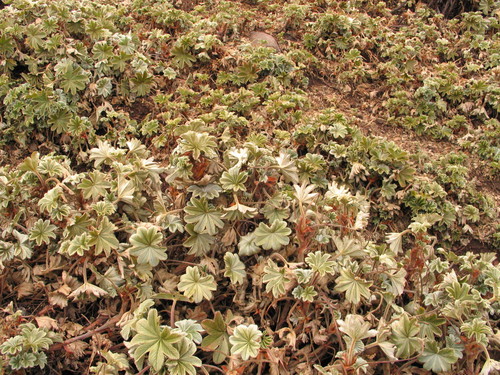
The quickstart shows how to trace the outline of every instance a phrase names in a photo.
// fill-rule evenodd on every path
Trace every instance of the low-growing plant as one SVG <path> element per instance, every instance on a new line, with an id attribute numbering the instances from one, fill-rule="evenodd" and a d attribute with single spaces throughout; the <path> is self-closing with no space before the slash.
<path id="1" fill-rule="evenodd" d="M 499 243 L 496 203 L 471 182 L 471 152 L 492 172 L 498 167 L 496 54 L 498 24 L 492 3 L 480 2 L 482 10 L 448 21 L 422 4 L 401 3 L 415 12 L 380 2 L 295 2 L 280 6 L 274 1 L 241 2 L 179 2 L 139 0 L 125 3 L 66 1 L 47 4 L 37 1 L 13 0 L 0 10 L 0 128 L 0 286 L 0 361 L 8 371 L 29 373 L 73 371 L 98 374 L 297 373 L 306 374 L 419 373 L 494 374 L 500 365 L 497 360 L 500 275 L 496 250 Z M 366 134 L 355 124 L 374 118 L 443 141 L 457 141 L 457 147 L 442 156 L 414 155 L 393 141 Z M 265 10 L 284 26 L 282 50 L 253 46 L 241 39 L 247 28 L 260 29 L 253 17 Z M 362 113 L 349 110 L 365 97 L 378 103 Z M 339 103 L 352 94 L 348 107 Z"/>

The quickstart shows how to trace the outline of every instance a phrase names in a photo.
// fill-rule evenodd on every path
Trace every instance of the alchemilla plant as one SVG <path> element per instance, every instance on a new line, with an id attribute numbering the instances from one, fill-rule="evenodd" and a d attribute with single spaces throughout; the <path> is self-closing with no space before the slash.
<path id="1" fill-rule="evenodd" d="M 494 185 L 498 166 L 498 101 L 499 3 L 477 0 L 451 20 L 425 4 L 364 1 L 195 1 L 187 2 L 138 0 L 123 2 L 9 0 L 0 5 L 0 363 L 5 373 L 20 374 L 217 374 L 495 374 L 500 372 L 500 306 L 499 227 Z M 421 142 L 442 145 L 446 152 L 430 154 L 409 149 L 397 136 L 391 140 L 366 133 L 366 125 L 379 124 Z M 280 50 L 247 39 L 250 30 L 272 30 Z"/>

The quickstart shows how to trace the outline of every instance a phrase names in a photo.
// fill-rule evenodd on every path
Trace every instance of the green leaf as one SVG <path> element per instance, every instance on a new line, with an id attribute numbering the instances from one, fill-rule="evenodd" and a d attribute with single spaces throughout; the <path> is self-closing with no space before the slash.
<path id="1" fill-rule="evenodd" d="M 12 368 L 13 370 L 17 370 L 23 368 L 27 368 L 34 367 L 36 364 L 37 358 L 35 354 L 30 352 L 23 352 L 13 357 L 9 360 L 9 364 Z"/>
<path id="2" fill-rule="evenodd" d="M 36 242 L 39 247 L 43 243 L 48 244 L 51 238 L 56 238 L 56 234 L 54 232 L 57 228 L 55 225 L 51 224 L 49 220 L 45 220 L 39 219 L 33 226 L 30 230 L 29 239 Z"/>
<path id="3" fill-rule="evenodd" d="M 405 187 L 406 186 L 408 182 L 410 182 L 414 179 L 415 169 L 412 167 L 408 166 L 404 166 L 404 167 L 394 173 L 394 176 L 396 180 L 397 180 L 401 187 Z"/>
<path id="4" fill-rule="evenodd" d="M 17 242 L 14 245 L 14 255 L 17 256 L 22 259 L 30 259 L 33 253 L 31 246 L 29 242 L 29 236 L 21 233 L 16 230 L 12 230 L 12 235 L 16 238 Z"/>
<path id="5" fill-rule="evenodd" d="M 229 353 L 229 336 L 227 332 L 227 325 L 223 318 L 221 313 L 217 310 L 213 320 L 207 319 L 202 322 L 202 326 L 207 333 L 207 336 L 203 338 L 201 346 L 209 350 L 214 351 L 213 357 L 216 364 L 221 363 Z"/>
<path id="6" fill-rule="evenodd" d="M 479 221 L 480 219 L 480 211 L 478 208 L 471 205 L 467 205 L 463 208 L 462 212 L 463 216 L 469 221 L 475 223 Z"/>
<path id="7" fill-rule="evenodd" d="M 136 326 L 138 321 L 148 312 L 155 302 L 151 299 L 147 299 L 141 302 L 139 306 L 133 310 L 133 316 L 131 320 L 126 321 L 121 330 L 120 333 L 125 340 L 129 339 L 131 332 L 137 332 Z"/>
<path id="8" fill-rule="evenodd" d="M 423 316 L 418 319 L 418 323 L 420 324 L 420 336 L 426 337 L 430 339 L 434 339 L 434 336 L 442 336 L 442 330 L 438 327 L 446 323 L 446 319 L 442 318 L 438 318 L 437 314 L 432 314 L 428 316 Z"/>
<path id="9" fill-rule="evenodd" d="M 179 321 L 175 322 L 175 326 L 179 329 L 178 330 L 184 333 L 186 338 L 193 341 L 199 345 L 202 341 L 202 337 L 200 333 L 204 330 L 201 325 L 194 320 L 190 319 L 186 319 Z"/>
<path id="10" fill-rule="evenodd" d="M 133 205 L 134 203 L 134 195 L 135 189 L 133 181 L 129 180 L 126 179 L 119 176 L 117 181 L 116 200 L 117 202 L 120 201 Z"/>
<path id="11" fill-rule="evenodd" d="M 426 343 L 424 350 L 422 354 L 419 358 L 419 362 L 423 363 L 425 369 L 438 373 L 441 372 L 448 371 L 451 369 L 451 365 L 457 361 L 458 359 L 454 350 L 450 348 L 439 348 L 437 342 L 433 341 Z"/>
<path id="12" fill-rule="evenodd" d="M 69 237 L 73 237 L 87 232 L 89 226 L 94 224 L 94 220 L 89 218 L 88 214 L 85 214 L 77 216 L 71 219 L 66 227 L 64 235 L 68 235 Z"/>
<path id="13" fill-rule="evenodd" d="M 376 330 L 370 330 L 371 324 L 365 321 L 364 317 L 360 315 L 348 314 L 345 318 L 345 320 L 337 320 L 338 325 L 340 331 L 344 333 L 354 342 L 360 341 L 367 338 L 374 337 L 378 334 Z"/>
<path id="14" fill-rule="evenodd" d="M 47 35 L 45 31 L 43 29 L 43 25 L 33 23 L 26 26 L 25 32 L 26 36 L 26 41 L 30 47 L 34 49 L 38 49 L 44 45 L 44 39 Z"/>
<path id="15" fill-rule="evenodd" d="M 191 67 L 196 60 L 196 57 L 191 54 L 187 51 L 181 46 L 176 46 L 172 48 L 170 52 L 173 57 L 173 60 L 176 65 L 177 66 L 182 69 L 187 66 L 187 67 Z"/>
<path id="16" fill-rule="evenodd" d="M 183 244 L 183 246 L 191 248 L 188 254 L 191 255 L 202 256 L 206 254 L 210 250 L 212 245 L 215 241 L 215 237 L 210 235 L 207 233 L 199 233 L 194 230 L 194 224 L 188 224 L 185 228 L 190 235 L 190 236 Z"/>
<path id="17" fill-rule="evenodd" d="M 276 251 L 280 249 L 283 245 L 287 245 L 290 240 L 288 236 L 292 233 L 291 229 L 287 227 L 287 224 L 283 221 L 275 220 L 270 227 L 266 224 L 261 222 L 258 228 L 254 231 L 255 239 L 255 244 L 267 250 L 271 249 Z"/>
<path id="18" fill-rule="evenodd" d="M 239 243 L 238 242 L 239 255 L 244 256 L 250 256 L 256 254 L 260 251 L 260 247 L 255 244 L 255 232 L 251 232 L 241 237 Z"/>
<path id="19" fill-rule="evenodd" d="M 154 78 L 147 70 L 142 72 L 138 72 L 131 80 L 131 91 L 139 96 L 143 96 L 149 93 L 154 83 Z"/>
<path id="20" fill-rule="evenodd" d="M 217 156 L 217 154 L 215 150 L 217 146 L 216 139 L 215 137 L 211 136 L 207 133 L 201 133 L 190 130 L 183 134 L 182 135 L 178 147 L 179 153 L 183 154 L 187 152 L 191 152 L 193 159 L 198 160 L 203 152 L 207 158 L 213 158 Z"/>
<path id="21" fill-rule="evenodd" d="M 40 161 L 38 152 L 33 152 L 30 157 L 25 158 L 23 162 L 17 168 L 21 171 L 27 171 L 31 172 L 36 173 L 38 172 L 38 168 Z"/>
<path id="22" fill-rule="evenodd" d="M 38 205 L 42 211 L 50 212 L 58 207 L 59 203 L 59 199 L 62 195 L 62 188 L 58 186 L 56 186 L 45 193 L 43 197 L 38 201 Z"/>
<path id="23" fill-rule="evenodd" d="M 324 253 L 320 251 L 317 251 L 313 253 L 309 253 L 306 258 L 306 262 L 310 267 L 313 271 L 318 272 L 323 277 L 326 273 L 333 275 L 335 271 L 334 271 L 333 267 L 335 263 L 334 261 L 330 260 L 330 255 Z"/>
<path id="24" fill-rule="evenodd" d="M 165 214 L 162 214 L 157 216 L 157 221 L 156 223 L 161 225 L 163 229 L 167 229 L 170 233 L 180 232 L 178 233 L 183 233 L 184 231 L 184 226 L 181 219 L 178 216 L 169 214 L 163 215 Z"/>
<path id="25" fill-rule="evenodd" d="M 340 258 L 347 257 L 363 257 L 367 255 L 364 250 L 365 246 L 363 243 L 355 238 L 347 236 L 342 237 L 338 236 L 333 236 L 332 239 L 334 243 L 337 250 L 336 256 Z"/>
<path id="26" fill-rule="evenodd" d="M 401 358 L 409 358 L 421 347 L 421 339 L 416 336 L 420 333 L 420 328 L 416 319 L 411 317 L 411 320 L 405 312 L 399 320 L 395 321 L 391 326 L 392 330 L 391 342 L 397 347 L 396 357 Z"/>
<path id="27" fill-rule="evenodd" d="M 303 284 L 308 283 L 311 279 L 314 273 L 314 271 L 310 269 L 302 269 L 298 268 L 293 270 L 294 273 L 296 277 L 299 284 Z"/>
<path id="28" fill-rule="evenodd" d="M 177 286 L 179 290 L 188 298 L 193 298 L 194 302 L 197 303 L 201 302 L 204 298 L 208 300 L 212 299 L 212 291 L 215 291 L 217 289 L 215 281 L 213 275 L 201 276 L 199 266 L 194 267 L 188 266 L 186 269 L 186 273 L 180 277 L 180 281 Z"/>
<path id="29" fill-rule="evenodd" d="M 346 292 L 346 299 L 350 302 L 356 304 L 360 302 L 362 296 L 369 300 L 371 293 L 369 287 L 373 284 L 365 280 L 354 275 L 354 273 L 350 270 L 340 269 L 340 276 L 335 280 L 337 284 L 334 289 L 335 291 L 340 292 Z"/>
<path id="30" fill-rule="evenodd" d="M 56 73 L 56 77 L 60 79 L 60 85 L 65 92 L 69 92 L 74 95 L 79 91 L 85 89 L 90 80 L 90 73 L 83 70 L 81 66 L 67 59 L 64 61 L 59 63 L 55 68 Z"/>
<path id="31" fill-rule="evenodd" d="M 290 155 L 285 153 L 281 153 L 277 158 L 276 156 L 277 167 L 286 179 L 291 182 L 295 184 L 299 182 L 298 174 L 298 170 L 295 164 L 291 159 Z"/>
<path id="32" fill-rule="evenodd" d="M 76 254 L 80 256 L 84 256 L 85 252 L 89 250 L 91 245 L 90 244 L 91 236 L 87 233 L 82 233 L 82 234 L 74 237 L 70 242 L 68 247 L 66 251 L 69 256 Z"/>
<path id="33" fill-rule="evenodd" d="M 199 197 L 209 199 L 213 199 L 219 197 L 220 193 L 222 189 L 219 185 L 215 184 L 208 184 L 204 186 L 192 185 L 188 187 L 187 191 L 192 193 L 192 197 Z"/>
<path id="34" fill-rule="evenodd" d="M 111 202 L 107 201 L 101 201 L 91 204 L 91 207 L 99 217 L 109 216 L 115 213 L 117 208 L 117 206 Z"/>
<path id="35" fill-rule="evenodd" d="M 450 285 L 445 288 L 450 298 L 455 301 L 468 302 L 473 302 L 474 300 L 473 296 L 469 293 L 471 288 L 469 284 L 465 283 L 461 284 L 459 282 L 455 281 Z"/>
<path id="36" fill-rule="evenodd" d="M 205 232 L 211 235 L 218 233 L 218 228 L 222 228 L 224 226 L 224 222 L 220 218 L 222 215 L 216 208 L 210 207 L 206 198 L 191 198 L 190 202 L 183 210 L 187 213 L 184 219 L 187 223 L 195 224 L 194 229 L 196 232 L 201 233 Z"/>
<path id="37" fill-rule="evenodd" d="M 236 327 L 233 334 L 228 338 L 232 346 L 231 351 L 232 354 L 239 354 L 243 360 L 247 360 L 251 357 L 253 358 L 257 356 L 259 352 L 260 348 L 260 344 L 262 333 L 255 324 L 247 325 L 240 325 Z"/>
<path id="38" fill-rule="evenodd" d="M 215 314 L 214 319 L 212 320 L 207 319 L 202 322 L 202 326 L 206 331 L 208 335 L 203 340 L 201 345 L 209 349 L 214 350 L 218 347 L 223 340 L 226 334 L 228 339 L 230 335 L 227 335 L 227 326 L 221 314 L 218 310 Z"/>
<path id="39" fill-rule="evenodd" d="M 239 191 L 246 191 L 245 183 L 248 178 L 248 172 L 240 172 L 240 166 L 238 165 L 232 168 L 227 171 L 223 172 L 222 177 L 221 175 L 220 182 L 223 189 L 236 192 Z"/>
<path id="40" fill-rule="evenodd" d="M 19 335 L 12 337 L 3 342 L 0 346 L 0 352 L 5 355 L 5 354 L 14 355 L 19 352 L 23 349 L 23 337 Z"/>
<path id="41" fill-rule="evenodd" d="M 391 293 L 395 296 L 398 296 L 402 294 L 404 290 L 404 286 L 406 285 L 406 277 L 407 273 L 405 269 L 402 268 L 397 271 L 392 270 L 387 272 L 382 276 L 387 278 L 383 284 L 386 290 Z"/>
<path id="42" fill-rule="evenodd" d="M 21 326 L 21 334 L 24 339 L 23 345 L 26 349 L 34 351 L 47 350 L 54 342 L 53 338 L 49 337 L 48 333 L 45 329 L 35 327 L 32 323 L 28 323 Z"/>
<path id="43" fill-rule="evenodd" d="M 98 95 L 100 95 L 104 97 L 108 97 L 112 92 L 113 87 L 111 78 L 105 77 L 100 79 L 96 82 L 97 90 Z"/>
<path id="44" fill-rule="evenodd" d="M 196 348 L 195 344 L 188 339 L 184 337 L 179 343 L 174 344 L 179 353 L 179 357 L 175 359 L 168 359 L 166 363 L 168 370 L 168 375 L 196 375 L 197 371 L 196 371 L 195 367 L 202 367 L 202 361 L 194 355 Z"/>
<path id="45" fill-rule="evenodd" d="M 110 254 L 112 249 L 116 249 L 119 245 L 119 242 L 114 234 L 116 227 L 111 223 L 107 217 L 103 217 L 100 224 L 96 230 L 93 230 L 89 232 L 91 239 L 89 244 L 95 246 L 95 255 L 99 255 L 103 250 L 107 256 L 111 255 Z"/>
<path id="46" fill-rule="evenodd" d="M 162 234 L 158 232 L 157 228 L 153 227 L 149 228 L 145 227 L 139 227 L 134 235 L 130 236 L 130 242 L 132 246 L 129 251 L 131 255 L 138 257 L 138 263 L 149 264 L 154 267 L 158 265 L 160 261 L 167 259 L 166 248 L 159 246 L 163 239 Z"/>
<path id="47" fill-rule="evenodd" d="M 303 300 L 303 301 L 312 302 L 314 301 L 314 297 L 317 296 L 318 293 L 315 291 L 314 286 L 311 285 L 306 287 L 305 288 L 299 285 L 292 292 L 292 294 L 295 298 Z"/>
<path id="48" fill-rule="evenodd" d="M 232 284 L 242 284 L 244 279 L 246 277 L 245 266 L 243 262 L 242 262 L 237 254 L 233 254 L 227 251 L 224 257 L 225 269 L 224 276 L 230 278 Z"/>
<path id="49" fill-rule="evenodd" d="M 112 187 L 110 183 L 106 181 L 106 175 L 98 171 L 93 171 L 88 174 L 89 178 L 82 181 L 78 186 L 78 188 L 82 189 L 85 200 L 91 198 L 94 200 L 101 196 L 105 196 L 108 188 Z"/>
<path id="50" fill-rule="evenodd" d="M 468 338 L 472 338 L 476 341 L 482 344 L 486 347 L 488 346 L 488 336 L 493 334 L 492 330 L 484 320 L 477 318 L 475 318 L 470 321 L 464 323 L 460 328 L 463 333 L 465 333 Z"/>
<path id="51" fill-rule="evenodd" d="M 266 287 L 266 292 L 272 291 L 274 297 L 277 298 L 285 293 L 285 284 L 291 280 L 286 277 L 286 268 L 281 268 L 276 265 L 270 258 L 268 264 L 264 269 L 263 282 L 267 284 Z"/>
<path id="52" fill-rule="evenodd" d="M 108 142 L 104 142 L 98 139 L 97 144 L 98 148 L 91 148 L 90 153 L 89 159 L 94 160 L 94 167 L 99 167 L 103 163 L 109 164 L 120 157 L 120 156 L 124 155 L 126 151 L 122 149 L 118 149 L 111 146 Z"/>
<path id="53" fill-rule="evenodd" d="M 92 47 L 93 58 L 98 61 L 108 61 L 108 59 L 112 58 L 114 55 L 113 51 L 114 47 L 106 42 L 107 41 L 99 41 L 94 44 L 93 49 Z"/>
<path id="54" fill-rule="evenodd" d="M 183 334 L 174 332 L 168 326 L 160 327 L 158 313 L 156 309 L 150 309 L 147 319 L 141 319 L 137 321 L 136 328 L 137 333 L 133 338 L 130 343 L 131 348 L 133 348 L 133 357 L 136 362 L 140 361 L 146 353 L 148 356 L 148 361 L 155 371 L 159 371 L 163 365 L 166 359 L 178 359 L 180 356 L 179 350 L 173 345 L 183 339 Z"/>
<path id="55" fill-rule="evenodd" d="M 106 363 L 99 361 L 96 366 L 90 367 L 90 372 L 97 375 L 118 375 L 120 371 L 125 371 L 129 369 L 130 365 L 128 361 L 128 356 L 124 353 L 116 353 L 104 350 L 100 352 L 101 356 L 106 360 Z"/>

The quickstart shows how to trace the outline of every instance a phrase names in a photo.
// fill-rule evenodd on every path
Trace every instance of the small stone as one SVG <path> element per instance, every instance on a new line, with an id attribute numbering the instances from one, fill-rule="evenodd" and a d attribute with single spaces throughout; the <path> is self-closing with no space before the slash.
<path id="1" fill-rule="evenodd" d="M 249 38 L 252 43 L 252 45 L 269 47 L 274 49 L 279 52 L 281 51 L 279 46 L 275 38 L 271 35 L 263 32 L 255 31 L 250 33 Z"/>

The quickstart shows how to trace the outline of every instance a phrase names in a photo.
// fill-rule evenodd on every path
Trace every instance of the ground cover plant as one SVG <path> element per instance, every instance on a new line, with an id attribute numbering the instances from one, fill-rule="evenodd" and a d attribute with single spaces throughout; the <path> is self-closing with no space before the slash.
<path id="1" fill-rule="evenodd" d="M 312 1 L 150 1 L 10 0 L 0 4 L 0 374 L 219 374 L 494 374 L 500 372 L 500 287 L 498 202 L 499 138 L 499 40 L 500 3 L 490 0 L 471 2 L 458 11 L 446 2 Z M 280 50 L 249 41 L 248 34 L 255 29 L 275 35 Z"/>

